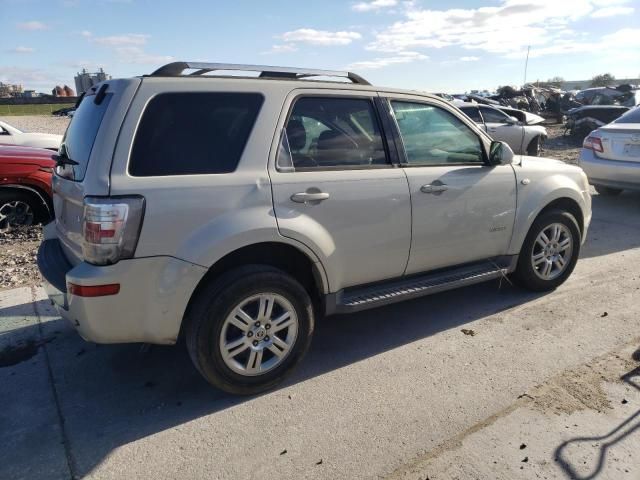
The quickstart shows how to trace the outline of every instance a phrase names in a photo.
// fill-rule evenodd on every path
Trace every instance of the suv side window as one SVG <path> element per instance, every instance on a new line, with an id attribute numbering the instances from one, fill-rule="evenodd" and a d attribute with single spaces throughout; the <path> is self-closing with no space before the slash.
<path id="1" fill-rule="evenodd" d="M 432 105 L 402 101 L 392 101 L 391 105 L 397 122 L 409 165 L 428 165 L 484 163 L 484 150 L 480 138 L 463 122 L 454 115 L 443 109 Z"/>
<path id="2" fill-rule="evenodd" d="M 314 97 L 301 97 L 295 102 L 283 133 L 277 161 L 279 167 L 292 167 L 296 169 L 345 169 L 359 167 L 388 165 L 388 161 L 375 108 L 371 99 L 342 97 Z"/>
<path id="3" fill-rule="evenodd" d="M 190 92 L 163 93 L 154 97 L 146 107 L 134 140 L 128 172 L 134 177 L 204 174 L 216 174 L 233 172 L 236 168 L 263 102 L 263 95 L 256 93 Z"/>
<path id="4" fill-rule="evenodd" d="M 486 123 L 507 123 L 507 119 L 508 115 L 500 111 L 487 107 L 480 107 L 483 116 Z"/>

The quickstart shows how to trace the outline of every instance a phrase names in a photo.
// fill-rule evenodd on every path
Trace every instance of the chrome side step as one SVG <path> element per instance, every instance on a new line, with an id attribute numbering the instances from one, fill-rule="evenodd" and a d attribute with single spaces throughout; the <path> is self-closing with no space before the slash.
<path id="1" fill-rule="evenodd" d="M 397 279 L 360 287 L 349 288 L 327 296 L 326 301 L 326 314 L 350 313 L 436 293 L 499 278 L 513 271 L 517 262 L 517 256 L 508 256 L 482 262 L 475 263 L 444 270 Z"/>

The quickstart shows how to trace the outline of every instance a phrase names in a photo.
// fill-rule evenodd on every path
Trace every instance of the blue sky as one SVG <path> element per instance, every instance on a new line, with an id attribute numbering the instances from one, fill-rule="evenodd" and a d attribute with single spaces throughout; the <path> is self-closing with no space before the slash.
<path id="1" fill-rule="evenodd" d="M 640 77 L 640 0 L 465 0 L 435 1 L 371 0 L 302 2 L 285 0 L 246 1 L 90 0 L 0 0 L 0 81 L 24 83 L 25 87 L 48 92 L 55 84 L 73 84 L 74 73 L 84 67 L 93 70 L 100 66 L 115 77 L 145 74 L 172 60 L 193 60 L 354 70 L 375 84 L 431 91 L 461 92 L 474 88 L 494 88 L 500 85 L 522 83 L 527 45 L 532 45 L 527 80 L 544 80 L 557 75 L 571 81 L 609 72 L 618 77 Z"/>

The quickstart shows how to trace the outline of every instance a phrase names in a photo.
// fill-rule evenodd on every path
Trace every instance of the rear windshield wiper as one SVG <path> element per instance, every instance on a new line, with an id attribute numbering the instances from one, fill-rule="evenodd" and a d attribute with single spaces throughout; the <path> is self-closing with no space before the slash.
<path id="1" fill-rule="evenodd" d="M 55 167 L 63 167 L 67 165 L 75 166 L 80 164 L 70 158 L 65 154 L 60 155 L 56 154 L 55 154 L 51 157 L 56 163 Z"/>

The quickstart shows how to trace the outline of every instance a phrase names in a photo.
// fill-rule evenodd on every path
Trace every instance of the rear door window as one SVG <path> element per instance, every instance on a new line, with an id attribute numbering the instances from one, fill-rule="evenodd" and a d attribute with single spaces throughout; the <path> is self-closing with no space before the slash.
<path id="1" fill-rule="evenodd" d="M 508 115 L 498 110 L 487 107 L 480 107 L 483 116 L 486 123 L 498 123 L 502 124 L 507 123 Z"/>
<path id="2" fill-rule="evenodd" d="M 483 120 L 479 112 L 479 111 L 478 107 L 473 106 L 471 107 L 462 107 L 461 110 L 470 118 L 475 122 L 481 124 L 483 123 Z"/>
<path id="3" fill-rule="evenodd" d="M 293 107 L 283 135 L 277 162 L 279 167 L 292 167 L 297 170 L 304 169 L 343 169 L 388 166 L 388 160 L 375 108 L 371 99 L 365 98 L 335 97 L 304 97 L 297 100 Z"/>
<path id="4" fill-rule="evenodd" d="M 146 107 L 134 140 L 129 166 L 129 174 L 139 177 L 229 173 L 235 171 L 263 102 L 262 94 L 255 93 L 200 92 L 163 93 L 153 98 Z"/>
<path id="5" fill-rule="evenodd" d="M 61 150 L 66 156 L 78 164 L 73 166 L 67 165 L 64 167 L 65 173 L 64 177 L 71 180 L 78 181 L 83 181 L 96 137 L 104 116 L 108 108 L 113 95 L 108 92 L 99 104 L 95 104 L 96 95 L 85 95 L 75 112 L 70 124 L 65 133 L 61 146 Z M 66 175 L 67 170 L 71 168 L 72 174 Z"/>

